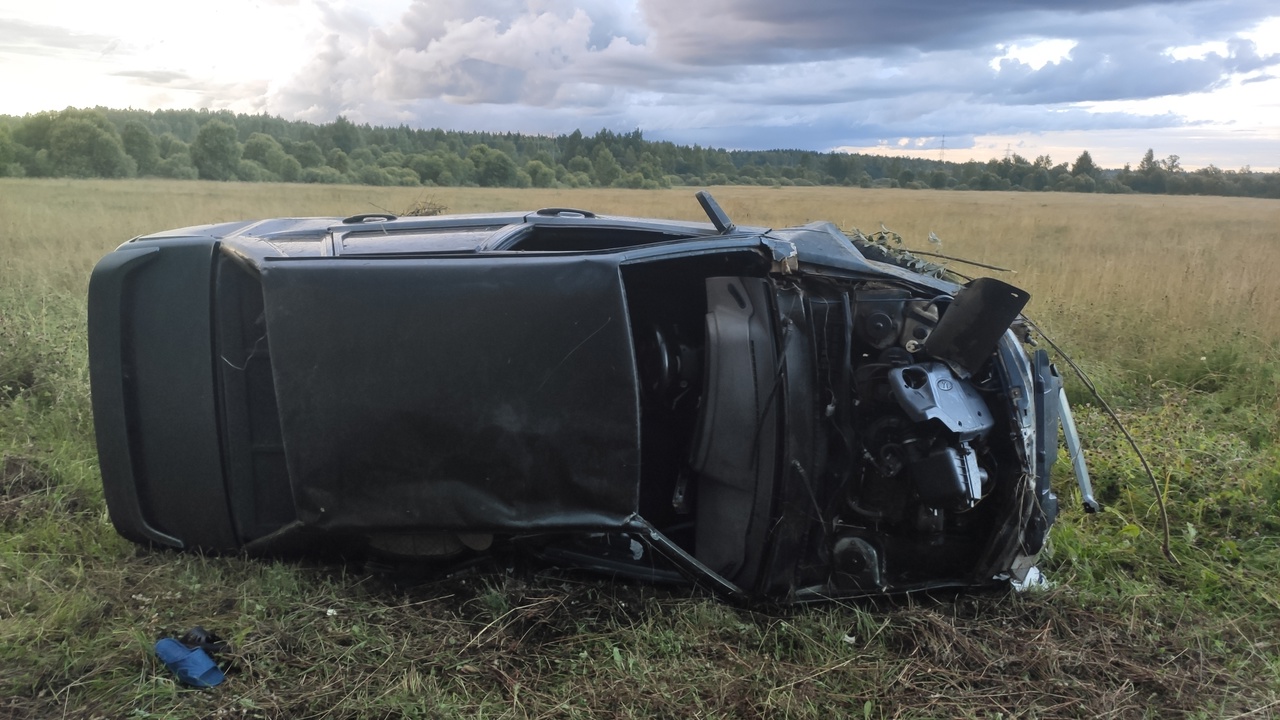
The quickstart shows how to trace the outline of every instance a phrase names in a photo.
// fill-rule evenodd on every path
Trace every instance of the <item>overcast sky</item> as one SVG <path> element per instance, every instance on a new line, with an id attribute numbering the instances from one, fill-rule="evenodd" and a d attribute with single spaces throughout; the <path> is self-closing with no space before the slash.
<path id="1" fill-rule="evenodd" d="M 1177 153 L 1187 167 L 1280 169 L 1280 3 L 1275 0 L 575 0 L 50 0 L 0 0 L 0 114 L 21 114 L 68 107 L 209 108 L 326 122 L 341 114 L 356 122 L 549 134 L 642 129 L 646 138 L 740 149 L 792 148 L 905 153 L 957 161 L 1003 157 L 1006 152 L 1071 161 L 1085 148 L 1105 167 L 1136 164 L 1149 146 L 1161 157 Z"/>

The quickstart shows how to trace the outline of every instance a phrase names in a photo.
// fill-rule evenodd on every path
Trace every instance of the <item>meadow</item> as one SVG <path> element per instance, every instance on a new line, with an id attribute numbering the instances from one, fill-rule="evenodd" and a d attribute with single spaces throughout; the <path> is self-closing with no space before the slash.
<path id="1" fill-rule="evenodd" d="M 1176 565 L 1162 557 L 1154 493 L 1133 453 L 1078 382 L 1069 387 L 1104 513 L 1084 516 L 1066 464 L 1055 479 L 1064 507 L 1042 566 L 1052 586 L 1023 594 L 967 594 L 779 609 L 735 608 L 694 589 L 646 587 L 556 571 L 496 571 L 398 588 L 357 565 L 277 562 L 141 550 L 114 534 L 103 503 L 93 438 L 84 329 L 87 277 L 98 258 L 134 235 L 189 225 L 248 218 L 400 211 L 425 198 L 460 213 L 570 205 L 599 213 L 703 219 L 694 190 L 540 190 L 0 179 L 0 717 L 204 718 L 699 717 L 1272 717 L 1280 715 L 1280 269 L 1280 201 L 1243 198 L 751 187 L 711 189 L 736 224 L 776 226 L 827 219 L 846 229 L 897 231 L 908 246 L 1017 270 L 1004 275 L 953 263 L 959 272 L 993 274 L 1032 292 L 1028 313 L 1092 376 L 1147 454 L 1168 501 Z M 151 653 L 156 638 L 200 624 L 229 640 L 233 667 L 226 684 L 207 691 L 180 689 Z"/>

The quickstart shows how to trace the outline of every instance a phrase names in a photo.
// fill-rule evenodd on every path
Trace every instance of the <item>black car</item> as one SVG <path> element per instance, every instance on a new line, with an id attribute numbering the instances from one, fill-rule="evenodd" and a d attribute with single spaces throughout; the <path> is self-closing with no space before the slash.
<path id="1" fill-rule="evenodd" d="M 1012 329 L 1029 295 L 995 279 L 958 284 L 910 270 L 893 251 L 849 238 L 828 222 L 783 229 L 735 227 L 706 193 L 698 194 L 711 223 L 608 217 L 572 209 L 430 217 L 289 218 L 193 227 L 135 238 L 103 258 L 93 273 L 89 296 L 89 338 L 94 411 L 105 496 L 117 531 L 135 542 L 208 552 L 303 553 L 326 543 L 397 558 L 449 564 L 501 550 L 650 580 L 694 579 L 736 597 L 791 601 L 1026 581 L 1059 507 L 1048 483 L 1065 403 L 1059 376 L 1042 350 L 1029 355 Z"/>

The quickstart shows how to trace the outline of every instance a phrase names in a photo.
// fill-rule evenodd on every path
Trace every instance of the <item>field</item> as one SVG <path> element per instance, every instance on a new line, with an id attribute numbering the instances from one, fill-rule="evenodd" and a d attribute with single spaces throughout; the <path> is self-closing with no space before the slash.
<path id="1" fill-rule="evenodd" d="M 1169 502 L 1176 565 L 1162 558 L 1155 496 L 1136 458 L 1078 383 L 1070 387 L 1104 514 L 1084 516 L 1068 472 L 1056 478 L 1064 509 L 1042 566 L 1053 586 L 1026 594 L 956 595 L 766 611 L 728 606 L 694 590 L 643 587 L 552 571 L 502 571 L 399 588 L 355 566 L 203 557 L 142 550 L 115 536 L 103 504 L 93 442 L 84 331 L 87 277 L 96 259 L 133 235 L 181 226 L 243 218 L 398 211 L 427 196 L 456 213 L 567 205 L 604 213 L 702 219 L 692 188 L 667 191 L 423 189 L 134 181 L 0 180 L 0 717 L 168 718 L 737 717 L 1280 717 L 1280 278 L 1280 202 L 1252 199 L 797 188 L 716 188 L 713 192 L 737 224 L 779 226 L 821 219 L 871 232 L 885 226 L 901 234 L 906 244 L 1017 270 L 1001 277 L 1032 292 L 1029 314 L 1090 373 L 1146 451 Z M 200 624 L 231 641 L 234 666 L 226 684 L 206 692 L 180 689 L 150 652 L 156 638 Z M 943 240 L 939 251 L 925 241 L 931 230 Z"/>

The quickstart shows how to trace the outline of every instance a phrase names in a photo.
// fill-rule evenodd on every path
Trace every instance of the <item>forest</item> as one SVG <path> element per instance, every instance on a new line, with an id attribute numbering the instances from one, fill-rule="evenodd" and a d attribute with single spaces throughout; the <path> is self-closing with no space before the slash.
<path id="1" fill-rule="evenodd" d="M 1103 169 L 1085 149 L 1073 162 L 1057 162 L 1045 154 L 1030 160 L 1015 153 L 987 161 L 949 162 L 943 160 L 787 149 L 756 151 L 731 150 L 646 140 L 640 129 L 623 133 L 603 129 L 589 136 L 581 132 L 552 136 L 375 126 L 353 123 L 341 116 L 326 125 L 224 111 L 107 109 L 102 107 L 0 117 L 0 177 L 155 178 L 404 186 L 658 188 L 719 185 L 898 187 L 912 189 L 994 190 L 1205 195 L 1280 198 L 1280 173 L 1221 169 L 1213 165 L 1186 171 L 1176 154 L 1158 158 L 1150 148 L 1134 167 Z"/>

